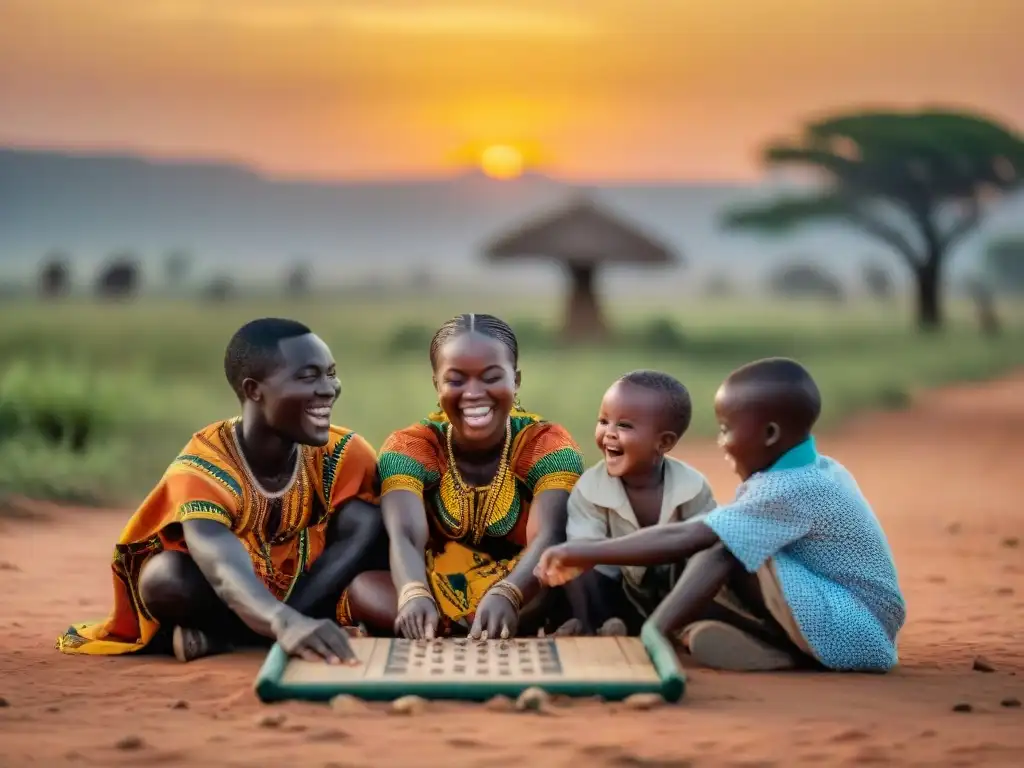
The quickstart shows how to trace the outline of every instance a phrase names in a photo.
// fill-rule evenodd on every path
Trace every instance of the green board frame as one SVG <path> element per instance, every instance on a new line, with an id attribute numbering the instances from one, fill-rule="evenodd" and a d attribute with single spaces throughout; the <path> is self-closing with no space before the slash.
<path id="1" fill-rule="evenodd" d="M 406 695 L 416 695 L 426 699 L 484 701 L 499 695 L 515 698 L 526 689 L 537 684 L 526 681 L 501 681 L 473 684 L 450 680 L 427 680 L 389 679 L 356 680 L 342 684 L 335 682 L 284 682 L 283 677 L 288 660 L 286 653 L 276 643 L 269 652 L 256 678 L 255 689 L 258 698 L 265 703 L 293 700 L 326 701 L 344 693 L 368 701 L 392 701 Z M 648 622 L 643 626 L 640 637 L 658 677 L 656 682 L 585 681 L 545 682 L 541 686 L 548 694 L 575 697 L 599 696 L 610 701 L 617 701 L 638 693 L 653 693 L 672 703 L 679 701 L 685 693 L 686 674 L 670 641 Z"/>

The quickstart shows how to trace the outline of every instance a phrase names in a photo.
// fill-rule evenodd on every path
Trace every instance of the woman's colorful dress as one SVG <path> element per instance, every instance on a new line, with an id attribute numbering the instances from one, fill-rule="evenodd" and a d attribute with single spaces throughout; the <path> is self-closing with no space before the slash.
<path id="1" fill-rule="evenodd" d="M 566 430 L 535 415 L 513 411 L 506 436 L 506 451 L 493 481 L 486 487 L 468 487 L 463 483 L 452 458 L 448 420 L 440 413 L 393 434 L 383 444 L 377 461 L 381 496 L 400 490 L 413 492 L 424 500 L 431 531 L 426 557 L 426 568 L 430 585 L 447 629 L 454 622 L 468 622 L 485 592 L 512 571 L 527 543 L 526 532 L 531 502 L 546 490 L 571 491 L 584 469 L 583 455 Z"/>
<path id="2" fill-rule="evenodd" d="M 330 439 L 324 447 L 301 446 L 293 480 L 282 492 L 271 494 L 261 491 L 249 470 L 238 444 L 235 419 L 212 424 L 194 435 L 126 525 L 114 547 L 113 564 L 114 606 L 106 621 L 71 626 L 57 641 L 58 650 L 71 654 L 113 655 L 142 650 L 155 635 L 159 626 L 139 597 L 138 582 L 141 568 L 149 557 L 164 550 L 187 551 L 180 523 L 188 520 L 203 519 L 222 523 L 238 536 L 250 554 L 255 572 L 278 599 L 285 600 L 299 577 L 324 551 L 327 525 L 332 513 L 353 497 L 377 504 L 375 492 L 376 453 L 363 438 L 342 427 L 331 427 Z M 276 522 L 271 533 L 267 524 Z"/>

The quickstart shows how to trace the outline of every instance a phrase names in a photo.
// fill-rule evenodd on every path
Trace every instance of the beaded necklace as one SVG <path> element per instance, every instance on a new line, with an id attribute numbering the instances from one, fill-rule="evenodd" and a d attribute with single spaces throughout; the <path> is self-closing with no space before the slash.
<path id="1" fill-rule="evenodd" d="M 445 434 L 448 470 L 441 479 L 441 495 L 450 516 L 458 521 L 456 536 L 461 539 L 469 534 L 473 544 L 479 544 L 485 534 L 492 515 L 497 508 L 501 507 L 507 510 L 510 506 L 515 493 L 514 479 L 510 470 L 511 422 L 510 417 L 506 422 L 504 444 L 497 469 L 491 483 L 485 488 L 472 487 L 465 482 L 458 469 L 454 456 L 452 430 L 450 422 L 446 425 Z"/>

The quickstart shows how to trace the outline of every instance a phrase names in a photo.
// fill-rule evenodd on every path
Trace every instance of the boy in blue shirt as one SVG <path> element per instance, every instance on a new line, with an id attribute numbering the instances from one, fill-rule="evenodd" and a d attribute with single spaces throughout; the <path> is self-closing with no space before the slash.
<path id="1" fill-rule="evenodd" d="M 742 481 L 733 503 L 713 509 L 702 521 L 660 526 L 608 541 L 568 543 L 546 551 L 537 568 L 538 577 L 550 585 L 563 583 L 597 564 L 648 566 L 693 559 L 650 619 L 666 635 L 679 635 L 694 659 L 709 667 L 746 671 L 784 669 L 809 663 L 834 670 L 887 671 L 897 664 L 896 638 L 905 620 L 905 606 L 889 546 L 879 523 L 851 474 L 837 462 L 817 452 L 811 432 L 821 412 L 821 396 L 809 372 L 792 360 L 774 358 L 751 363 L 733 372 L 718 390 L 714 404 L 720 427 L 719 443 Z M 762 621 L 764 631 L 752 630 L 735 622 L 709 620 L 710 610 L 728 585 Z"/>

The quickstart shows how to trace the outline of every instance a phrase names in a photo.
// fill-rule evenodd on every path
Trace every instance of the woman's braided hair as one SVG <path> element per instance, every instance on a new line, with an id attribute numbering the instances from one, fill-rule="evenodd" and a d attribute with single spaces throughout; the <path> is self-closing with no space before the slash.
<path id="1" fill-rule="evenodd" d="M 500 342 L 507 348 L 512 358 L 513 368 L 518 368 L 518 341 L 511 327 L 498 317 L 489 314 L 465 313 L 452 318 L 441 325 L 432 338 L 429 351 L 431 366 L 436 370 L 437 360 L 440 349 L 448 341 L 465 333 L 477 333 Z"/>

